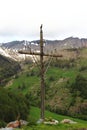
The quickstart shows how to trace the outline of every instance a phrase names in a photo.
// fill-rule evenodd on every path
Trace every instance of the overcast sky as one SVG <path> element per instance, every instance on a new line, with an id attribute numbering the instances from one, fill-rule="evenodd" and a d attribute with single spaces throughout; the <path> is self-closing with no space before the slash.
<path id="1" fill-rule="evenodd" d="M 62 39 L 73 36 L 73 37 L 86 38 L 87 38 L 87 0 L 0 0 L 0 42 L 5 42 L 15 40 L 24 40 L 22 39 L 28 40 L 32 40 L 39 39 L 39 28 L 42 23 L 43 25 L 44 38 L 49 39 Z"/>

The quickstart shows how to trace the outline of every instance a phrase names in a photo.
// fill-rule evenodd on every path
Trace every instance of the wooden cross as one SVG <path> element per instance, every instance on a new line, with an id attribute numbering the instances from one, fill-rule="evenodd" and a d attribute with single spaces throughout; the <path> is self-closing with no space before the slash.
<path id="1" fill-rule="evenodd" d="M 44 78 L 44 74 L 45 70 L 44 72 L 44 66 L 43 57 L 46 56 L 58 57 L 62 57 L 62 55 L 52 54 L 47 54 L 43 52 L 43 37 L 42 24 L 40 27 L 40 52 L 39 53 L 35 52 L 23 51 L 19 51 L 20 54 L 24 54 L 35 55 L 39 55 L 40 56 L 40 60 L 41 72 L 40 70 L 41 74 L 40 72 L 41 76 L 41 118 L 43 122 L 45 117 L 45 115 L 44 117 L 45 113 L 45 89 Z"/>

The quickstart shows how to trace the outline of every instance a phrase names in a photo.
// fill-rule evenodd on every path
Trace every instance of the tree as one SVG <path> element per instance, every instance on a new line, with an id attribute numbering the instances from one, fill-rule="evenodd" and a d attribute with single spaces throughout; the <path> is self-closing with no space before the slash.
<path id="1" fill-rule="evenodd" d="M 76 93 L 78 90 L 80 92 L 80 96 L 84 98 L 87 98 L 87 79 L 81 75 L 80 74 L 78 75 L 77 76 L 75 80 L 75 82 L 76 83 L 72 84 L 71 88 L 72 92 Z"/>

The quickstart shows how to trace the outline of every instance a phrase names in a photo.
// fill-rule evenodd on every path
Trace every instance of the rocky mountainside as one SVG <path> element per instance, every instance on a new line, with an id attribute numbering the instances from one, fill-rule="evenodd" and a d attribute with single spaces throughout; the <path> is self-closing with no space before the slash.
<path id="1" fill-rule="evenodd" d="M 8 57 L 16 61 L 20 61 L 24 59 L 25 57 L 25 56 L 18 53 L 17 50 L 13 49 L 9 49 L 4 47 L 0 47 L 0 54 L 3 56 Z"/>
<path id="2" fill-rule="evenodd" d="M 82 38 L 82 39 L 70 37 L 68 38 L 67 38 L 63 40 L 59 40 L 51 41 L 47 40 L 47 45 L 49 46 L 53 49 L 54 48 L 55 49 L 56 47 L 57 51 L 59 49 L 65 49 L 76 48 L 87 47 L 87 39 Z"/>
<path id="3" fill-rule="evenodd" d="M 18 61 L 19 59 L 19 61 L 24 59 L 25 56 L 18 53 L 18 50 L 28 50 L 33 52 L 34 51 L 40 51 L 39 47 L 40 48 L 39 44 L 41 42 L 38 40 L 31 41 L 27 41 L 23 40 L 24 41 L 14 41 L 2 44 L 0 50 L 0 54 L 4 55 L 8 57 L 12 57 L 14 59 Z M 78 48 L 87 47 L 87 39 L 83 38 L 81 39 L 72 37 L 68 37 L 70 38 L 67 38 L 63 40 L 44 40 L 44 52 L 48 53 L 49 51 L 49 53 L 55 50 L 56 48 L 56 51 L 63 50 L 63 49 Z"/>
<path id="4" fill-rule="evenodd" d="M 80 39 L 78 37 L 74 38 L 75 37 L 70 37 L 68 38 L 67 38 L 63 40 L 44 40 L 45 44 L 45 45 L 55 47 L 53 48 L 58 47 L 62 49 L 63 48 L 74 48 L 83 47 L 87 47 L 87 39 L 84 38 Z M 31 41 L 26 41 L 24 40 L 22 41 L 14 41 L 2 44 L 2 48 L 3 47 L 10 49 L 16 49 L 17 50 L 22 49 L 26 46 L 29 46 L 30 47 L 31 45 L 32 49 L 36 46 L 39 46 L 39 42 L 41 41 L 37 40 Z"/>

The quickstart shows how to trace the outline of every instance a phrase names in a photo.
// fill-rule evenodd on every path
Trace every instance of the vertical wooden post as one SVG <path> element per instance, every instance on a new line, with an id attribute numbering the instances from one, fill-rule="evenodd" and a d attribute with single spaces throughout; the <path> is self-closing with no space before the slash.
<path id="1" fill-rule="evenodd" d="M 45 105 L 45 91 L 44 78 L 44 69 L 43 56 L 43 37 L 42 24 L 40 27 L 40 57 L 41 71 L 41 119 L 44 121 Z"/>

